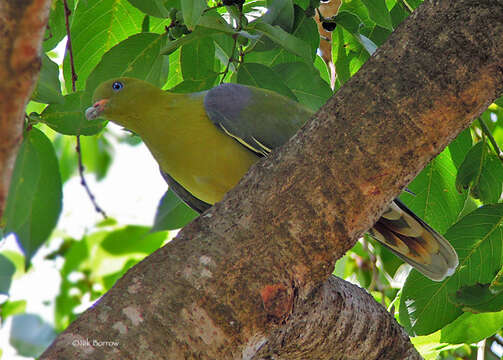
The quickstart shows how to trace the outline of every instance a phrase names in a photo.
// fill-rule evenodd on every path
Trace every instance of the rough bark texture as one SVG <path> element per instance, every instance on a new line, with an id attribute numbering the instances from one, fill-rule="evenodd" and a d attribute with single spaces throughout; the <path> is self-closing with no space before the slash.
<path id="1" fill-rule="evenodd" d="M 21 142 L 24 120 L 24 111 L 34 89 L 41 65 L 41 47 L 48 19 L 51 0 L 1 0 L 0 5 L 0 219 L 3 212 L 18 148 Z"/>
<path id="2" fill-rule="evenodd" d="M 182 230 L 173 241 L 131 269 L 106 295 L 59 336 L 41 359 L 257 359 L 270 357 L 280 359 L 391 359 L 418 358 L 400 327 L 360 289 L 329 278 L 335 262 L 378 217 L 383 209 L 416 174 L 501 93 L 503 86 L 503 1 L 444 0 L 425 2 L 390 38 L 363 67 L 286 146 L 252 168 L 243 181 L 218 204 Z M 120 342 L 117 346 L 92 345 L 93 340 L 111 340 Z M 87 339 L 91 342 L 89 347 L 78 342 Z"/>

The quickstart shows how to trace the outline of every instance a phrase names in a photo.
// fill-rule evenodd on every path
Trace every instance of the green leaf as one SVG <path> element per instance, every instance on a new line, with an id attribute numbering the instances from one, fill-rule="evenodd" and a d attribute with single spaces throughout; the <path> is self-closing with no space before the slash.
<path id="1" fill-rule="evenodd" d="M 462 287 L 483 283 L 490 283 L 495 273 L 501 268 L 502 262 L 501 256 L 503 239 L 502 225 L 503 221 L 503 204 L 483 206 L 467 215 L 451 227 L 444 236 L 448 239 L 457 251 L 460 263 L 456 273 L 442 282 L 434 282 L 419 274 L 416 270 L 412 270 L 403 287 L 400 302 L 400 323 L 412 334 L 422 335 L 431 333 L 443 327 L 461 315 L 462 311 L 449 301 L 449 297 Z"/>
<path id="2" fill-rule="evenodd" d="M 300 103 L 310 108 L 315 111 L 319 109 L 329 98 L 333 94 L 328 83 L 321 79 L 319 72 L 314 67 L 310 66 L 303 62 L 298 62 L 296 63 L 286 63 L 277 65 L 273 69 L 283 80 L 286 86 L 290 88 Z"/>
<path id="3" fill-rule="evenodd" d="M 483 284 L 477 283 L 477 284 L 460 288 L 456 293 L 450 296 L 450 300 L 457 306 L 466 312 L 478 313 L 487 312 L 495 312 L 503 310 L 503 294 L 495 294 L 489 290 L 489 284 Z"/>
<path id="4" fill-rule="evenodd" d="M 39 102 L 48 104 L 55 103 L 62 103 L 63 101 L 61 91 L 61 85 L 59 79 L 59 68 L 57 64 L 50 60 L 48 56 L 44 53 L 42 56 L 42 66 L 36 88 L 35 89 L 32 95 L 32 100 Z"/>
<path id="5" fill-rule="evenodd" d="M 214 69 L 215 55 L 215 48 L 213 40 L 210 36 L 209 37 L 201 38 L 188 44 L 183 45 L 181 49 L 181 55 L 180 59 L 182 75 L 185 80 L 198 80 L 206 78 L 215 74 L 213 70 Z"/>
<path id="6" fill-rule="evenodd" d="M 339 11 L 336 17 L 336 22 L 337 26 L 341 26 L 349 32 L 353 34 L 359 34 L 359 32 L 360 28 L 363 24 L 361 20 L 358 16 L 351 12 L 347 11 Z"/>
<path id="7" fill-rule="evenodd" d="M 207 8 L 206 1 L 202 0 L 182 0 L 181 3 L 182 12 L 185 25 L 192 31 L 198 23 L 202 15 L 204 10 Z"/>
<path id="8" fill-rule="evenodd" d="M 199 214 L 190 208 L 177 197 L 172 190 L 168 190 L 161 199 L 158 206 L 153 225 L 152 231 L 171 230 L 179 229 L 183 227 L 199 215 Z"/>
<path id="9" fill-rule="evenodd" d="M 49 20 L 48 26 L 46 30 L 44 38 L 43 47 L 44 52 L 51 50 L 58 45 L 59 42 L 62 41 L 66 34 L 65 19 L 65 12 L 64 8 L 63 1 L 52 1 Z M 69 7 L 73 9 L 73 0 L 68 0 Z M 71 14 L 69 19 L 72 19 Z"/>
<path id="10" fill-rule="evenodd" d="M 112 162 L 112 158 L 111 154 L 113 150 L 106 137 L 102 136 L 97 137 L 95 136 L 87 136 L 85 137 L 81 137 L 81 149 L 82 159 L 88 172 L 93 172 L 96 176 L 97 180 L 100 180 L 104 178 Z"/>
<path id="11" fill-rule="evenodd" d="M 273 25 L 277 25 L 289 33 L 292 30 L 294 21 L 294 8 L 292 0 L 268 0 L 266 4 L 267 10 L 266 14 L 265 14 L 259 19 L 266 23 Z"/>
<path id="12" fill-rule="evenodd" d="M 312 63 L 311 48 L 309 44 L 302 40 L 292 35 L 285 31 L 279 26 L 273 26 L 264 22 L 259 21 L 255 21 L 249 25 L 249 29 L 255 30 L 259 33 L 266 36 L 275 43 L 296 55 L 300 57 L 305 61 Z"/>
<path id="13" fill-rule="evenodd" d="M 391 16 L 386 6 L 385 0 L 362 0 L 362 1 L 368 9 L 369 13 L 369 17 L 377 24 L 393 32 L 393 28 Z"/>
<path id="14" fill-rule="evenodd" d="M 167 18 L 169 15 L 169 9 L 165 5 L 165 0 L 128 0 L 132 5 L 148 15 L 157 17 L 162 18 Z"/>
<path id="15" fill-rule="evenodd" d="M 407 193 L 403 193 L 400 197 L 412 211 L 440 233 L 444 233 L 449 227 L 457 221 L 465 203 L 466 195 L 458 193 L 455 186 L 454 177 L 456 170 L 448 149 L 446 149 L 429 163 L 408 187 L 415 195 Z"/>
<path id="16" fill-rule="evenodd" d="M 85 109 L 92 105 L 89 93 L 80 91 L 78 92 L 72 93 L 63 97 L 63 103 L 59 104 L 51 104 L 42 112 L 41 117 L 42 122 L 43 122 L 54 130 L 62 134 L 69 135 L 92 135 L 96 134 L 102 130 L 105 124 L 105 120 L 99 119 L 90 121 L 85 118 Z"/>
<path id="17" fill-rule="evenodd" d="M 479 199 L 485 203 L 497 203 L 501 195 L 503 180 L 503 165 L 496 155 L 492 153 L 485 142 L 478 142 L 469 151 L 459 169 L 456 179 L 456 186 L 459 192 L 470 187 L 472 197 Z"/>
<path id="18" fill-rule="evenodd" d="M 19 300 L 15 301 L 8 301 L 2 304 L 0 308 L 0 319 L 1 317 L 4 322 L 7 317 L 26 312 L 26 300 Z"/>
<path id="19" fill-rule="evenodd" d="M 286 86 L 281 77 L 268 67 L 255 63 L 244 63 L 239 66 L 237 73 L 237 82 L 241 84 L 254 86 L 271 90 L 297 101 L 295 94 Z"/>
<path id="20" fill-rule="evenodd" d="M 457 344 L 465 343 L 470 344 L 476 343 L 495 334 L 500 329 L 503 327 L 503 312 L 496 312 L 494 313 L 487 313 L 477 314 L 465 313 L 451 323 L 444 327 L 441 331 L 441 341 L 446 343 Z"/>
<path id="21" fill-rule="evenodd" d="M 111 254 L 116 255 L 122 255 L 134 253 L 150 254 L 159 248 L 167 238 L 167 233 L 156 233 L 152 234 L 149 227 L 130 225 L 110 233 L 104 238 L 101 244 L 102 248 Z"/>
<path id="22" fill-rule="evenodd" d="M 1 254 L 0 255 L 0 294 L 8 294 L 10 287 L 12 279 L 16 270 L 14 265 L 8 258 Z M 0 309 L 2 309 L 2 315 L 4 311 L 3 308 L 4 304 Z"/>
<path id="23" fill-rule="evenodd" d="M 221 33 L 225 33 L 231 35 L 235 34 L 236 32 L 225 20 L 221 15 L 215 12 L 209 12 L 200 17 L 198 26 L 210 29 L 215 30 Z"/>
<path id="24" fill-rule="evenodd" d="M 83 90 L 85 86 L 85 81 L 93 69 L 99 62 L 102 56 L 111 48 L 128 37 L 141 31 L 141 27 L 144 17 L 144 13 L 135 8 L 126 0 L 101 0 L 99 1 L 79 1 L 73 16 L 73 21 L 71 26 L 72 40 L 72 44 L 75 68 L 78 78 L 76 84 L 77 90 Z M 63 69 L 66 89 L 70 92 L 72 87 L 70 59 L 67 52 L 64 60 Z"/>
<path id="25" fill-rule="evenodd" d="M 188 44 L 196 40 L 210 36 L 211 36 L 218 32 L 212 29 L 200 27 L 197 27 L 194 31 L 177 39 L 173 41 L 168 41 L 165 47 L 161 50 L 161 54 L 168 55 L 172 53 L 180 47 L 184 45 Z"/>
<path id="26" fill-rule="evenodd" d="M 60 215 L 62 203 L 62 187 L 57 158 L 50 140 L 38 129 L 32 128 L 25 136 L 17 157 L 9 191 L 4 218 L 6 224 L 5 233 L 15 233 L 18 242 L 26 257 L 26 268 L 28 268 L 31 259 L 39 248 L 48 238 L 55 226 Z"/>
<path id="27" fill-rule="evenodd" d="M 454 165 L 459 169 L 459 167 L 472 147 L 473 143 L 469 127 L 458 135 L 448 146 Z"/>
<path id="28" fill-rule="evenodd" d="M 344 30 L 340 27 L 336 27 L 335 31 L 332 34 L 334 44 L 333 47 L 333 59 L 335 66 L 337 70 L 337 82 L 342 86 L 345 82 L 349 80 L 350 76 L 351 76 L 349 68 L 349 59 L 346 53 L 345 43 L 344 36 Z"/>
<path id="29" fill-rule="evenodd" d="M 190 93 L 202 91 L 213 88 L 218 76 L 214 74 L 204 79 L 194 80 L 187 80 L 183 81 L 172 88 L 168 90 L 176 93 Z"/>
<path id="30" fill-rule="evenodd" d="M 132 77 L 142 79 L 160 87 L 166 82 L 169 71 L 169 58 L 160 54 L 161 49 L 165 46 L 166 41 L 166 37 L 158 34 L 150 33 L 141 33 L 132 36 L 124 40 L 112 48 L 104 54 L 99 64 L 97 65 L 89 76 L 86 85 L 87 91 L 92 92 L 101 83 L 106 80 L 117 77 Z"/>
<path id="31" fill-rule="evenodd" d="M 33 314 L 20 314 L 22 315 L 17 315 L 12 318 L 12 325 L 10 333 L 9 343 L 15 348 L 19 355 L 27 357 L 38 357 L 51 343 L 55 339 L 56 334 L 52 326 L 42 320 L 40 316 Z"/>

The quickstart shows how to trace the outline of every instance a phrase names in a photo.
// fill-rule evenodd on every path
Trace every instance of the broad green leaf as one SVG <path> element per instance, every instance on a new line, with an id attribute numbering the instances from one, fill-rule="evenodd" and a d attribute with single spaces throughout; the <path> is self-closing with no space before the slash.
<path id="1" fill-rule="evenodd" d="M 160 87 L 166 82 L 169 70 L 169 58 L 160 54 L 161 49 L 165 46 L 166 41 L 166 37 L 158 34 L 150 33 L 141 33 L 132 36 L 124 40 L 112 48 L 104 54 L 101 60 L 89 76 L 86 85 L 87 91 L 91 93 L 98 87 L 100 83 L 115 77 L 132 77 L 142 79 Z"/>
<path id="2" fill-rule="evenodd" d="M 158 206 L 153 225 L 152 231 L 171 230 L 179 229 L 183 227 L 199 215 L 199 214 L 190 208 L 177 197 L 172 190 L 168 190 L 161 199 Z"/>
<path id="3" fill-rule="evenodd" d="M 52 49 L 57 46 L 60 41 L 62 41 L 66 34 L 65 19 L 65 12 L 64 8 L 63 1 L 52 1 L 50 12 L 49 22 L 45 34 L 43 44 L 43 50 L 46 52 Z M 72 10 L 74 1 L 72 0 L 68 0 L 69 6 Z M 70 15 L 70 20 L 72 19 L 72 15 Z"/>
<path id="4" fill-rule="evenodd" d="M 157 17 L 161 18 L 165 18 L 169 16 L 169 9 L 165 5 L 165 0 L 128 0 L 132 5 L 148 15 Z"/>
<path id="5" fill-rule="evenodd" d="M 461 315 L 462 311 L 450 302 L 449 297 L 462 287 L 483 283 L 489 283 L 493 278 L 495 273 L 501 268 L 502 262 L 501 256 L 503 239 L 503 204 L 483 206 L 467 215 L 451 227 L 444 236 L 448 239 L 457 251 L 460 263 L 455 274 L 442 282 L 434 282 L 424 277 L 414 270 L 410 274 L 402 290 L 400 301 L 400 323 L 412 334 L 422 335 L 431 333 L 443 327 Z"/>
<path id="6" fill-rule="evenodd" d="M 130 225 L 112 232 L 105 236 L 100 246 L 109 253 L 115 255 L 123 255 L 133 253 L 137 253 L 150 254 L 159 248 L 166 239 L 166 233 L 158 233 L 152 234 L 149 227 L 141 226 Z"/>
<path id="7" fill-rule="evenodd" d="M 479 199 L 485 203 L 494 203 L 498 201 L 501 195 L 503 180 L 503 165 L 498 157 L 489 150 L 487 143 L 481 141 L 471 148 L 460 167 L 456 179 L 456 186 L 459 192 L 470 187 L 472 197 Z"/>
<path id="8" fill-rule="evenodd" d="M 26 312 L 26 300 L 19 300 L 15 301 L 8 301 L 0 305 L 0 317 L 4 322 L 7 317 Z"/>
<path id="9" fill-rule="evenodd" d="M 209 12 L 200 17 L 199 21 L 198 26 L 218 31 L 219 32 L 228 34 L 232 35 L 237 32 L 225 21 L 221 15 L 215 12 Z"/>
<path id="10" fill-rule="evenodd" d="M 0 255 L 0 294 L 8 294 L 13 276 L 16 270 L 14 265 L 8 258 L 1 254 Z M 3 304 L 1 308 L 3 313 Z"/>
<path id="11" fill-rule="evenodd" d="M 448 146 L 454 165 L 459 169 L 459 167 L 472 147 L 472 143 L 473 143 L 469 127 L 458 135 Z"/>
<path id="12" fill-rule="evenodd" d="M 254 30 L 263 35 L 267 37 L 275 43 L 296 55 L 300 57 L 305 61 L 312 62 L 311 52 L 311 48 L 309 44 L 304 41 L 285 31 L 281 27 L 277 26 L 273 26 L 264 22 L 259 21 L 255 21 L 249 25 L 249 28 Z"/>
<path id="13" fill-rule="evenodd" d="M 73 16 L 74 20 L 71 25 L 72 41 L 75 68 L 78 79 L 76 83 L 77 90 L 83 90 L 88 76 L 104 54 L 111 48 L 128 37 L 141 31 L 141 27 L 144 17 L 144 13 L 134 7 L 126 0 L 101 0 L 99 1 L 79 1 Z M 70 92 L 72 87 L 70 61 L 68 53 L 66 53 L 63 68 L 66 89 Z"/>
<path id="14" fill-rule="evenodd" d="M 444 233 L 450 226 L 456 222 L 465 204 L 466 194 L 460 194 L 456 189 L 454 181 L 456 170 L 448 149 L 446 149 L 429 163 L 408 187 L 415 195 L 407 193 L 403 193 L 400 197 L 412 211 L 440 233 Z"/>
<path id="15" fill-rule="evenodd" d="M 296 63 L 286 63 L 277 65 L 273 69 L 283 80 L 286 86 L 290 88 L 300 103 L 310 108 L 315 111 L 319 109 L 329 98 L 333 94 L 328 83 L 321 79 L 319 72 L 314 67 L 310 66 L 303 62 L 298 62 Z"/>
<path id="16" fill-rule="evenodd" d="M 268 0 L 266 3 L 267 8 L 267 12 L 262 16 L 260 20 L 266 23 L 273 25 L 277 25 L 284 29 L 285 31 L 289 32 L 292 30 L 294 21 L 294 8 L 292 0 Z"/>
<path id="17" fill-rule="evenodd" d="M 268 67 L 255 63 L 244 63 L 239 66 L 237 73 L 237 82 L 241 84 L 254 86 L 256 87 L 268 89 L 274 91 L 297 101 L 295 94 L 286 86 L 281 77 Z"/>
<path id="18" fill-rule="evenodd" d="M 90 121 L 85 118 L 85 110 L 92 105 L 89 94 L 81 91 L 72 93 L 63 97 L 63 104 L 51 104 L 41 113 L 41 121 L 54 130 L 62 134 L 69 135 L 92 135 L 96 134 L 102 130 L 105 123 L 105 120 L 99 119 Z"/>
<path id="19" fill-rule="evenodd" d="M 411 337 L 411 342 L 422 357 L 426 360 L 435 360 L 439 359 L 439 354 L 444 351 L 456 349 L 460 345 L 450 345 L 441 341 L 441 332 L 437 330 L 437 332 L 424 336 Z"/>
<path id="20" fill-rule="evenodd" d="M 0 254 L 1 255 L 6 258 L 10 260 L 10 262 L 14 265 L 15 269 L 15 273 L 14 273 L 12 278 L 15 280 L 21 278 L 26 273 L 25 270 L 25 258 L 22 254 L 17 251 L 7 250 L 3 250 Z"/>
<path id="21" fill-rule="evenodd" d="M 335 31 L 332 33 L 333 43 L 333 59 L 335 66 L 337 70 L 337 83 L 341 86 L 350 79 L 349 60 L 346 51 L 344 36 L 344 30 L 340 27 L 336 27 Z"/>
<path id="22" fill-rule="evenodd" d="M 349 32 L 353 34 L 359 34 L 360 28 L 363 23 L 362 22 L 360 18 L 356 15 L 355 14 L 348 11 L 339 11 L 336 18 L 336 22 L 337 26 L 341 26 Z"/>
<path id="23" fill-rule="evenodd" d="M 494 293 L 490 291 L 489 284 L 483 284 L 477 283 L 477 284 L 460 288 L 456 293 L 451 295 L 450 299 L 452 303 L 466 312 L 478 313 L 487 312 L 497 312 L 503 310 L 503 294 Z"/>
<path id="24" fill-rule="evenodd" d="M 393 28 L 397 28 L 408 16 L 409 15 L 407 11 L 405 11 L 404 7 L 400 1 L 396 1 L 398 2 L 393 7 L 390 12 L 390 14 L 392 21 Z"/>
<path id="25" fill-rule="evenodd" d="M 190 93 L 202 91 L 210 89 L 213 87 L 217 79 L 217 74 L 213 74 L 204 79 L 194 80 L 185 80 L 168 90 L 177 93 Z"/>
<path id="26" fill-rule="evenodd" d="M 218 32 L 212 29 L 200 27 L 197 27 L 194 31 L 177 39 L 173 41 L 168 41 L 165 47 L 161 50 L 161 54 L 165 55 L 169 55 L 182 46 L 190 43 L 196 40 L 210 36 Z"/>
<path id="27" fill-rule="evenodd" d="M 198 23 L 202 15 L 204 10 L 207 8 L 206 1 L 202 0 L 184 0 L 180 2 L 183 15 L 184 22 L 187 27 L 192 31 Z"/>
<path id="28" fill-rule="evenodd" d="M 50 60 L 48 56 L 44 53 L 42 56 L 42 66 L 36 88 L 35 89 L 32 95 L 32 100 L 39 102 L 48 104 L 55 103 L 62 103 L 63 101 L 61 90 L 61 85 L 59 79 L 59 68 L 57 64 Z"/>
<path id="29" fill-rule="evenodd" d="M 31 259 L 39 248 L 48 238 L 55 226 L 60 215 L 62 203 L 62 187 L 57 158 L 50 140 L 39 129 L 33 128 L 26 134 L 18 153 L 9 191 L 4 217 L 6 234 L 14 233 L 18 242 L 26 257 L 26 268 L 28 268 Z"/>
<path id="30" fill-rule="evenodd" d="M 55 339 L 56 334 L 52 326 L 42 320 L 42 319 L 39 315 L 31 314 L 22 314 L 16 315 L 12 318 L 12 325 L 10 333 L 9 343 L 14 347 L 19 355 L 27 357 L 38 357 L 51 343 Z"/>
<path id="31" fill-rule="evenodd" d="M 499 330 L 503 327 L 503 312 L 492 312 L 494 313 L 473 314 L 469 313 L 465 313 L 451 323 L 444 327 L 441 331 L 441 341 L 446 343 L 457 344 L 465 343 L 470 344 L 476 343 L 495 334 Z"/>
<path id="32" fill-rule="evenodd" d="M 303 10 L 296 6 L 295 9 L 294 29 L 292 35 L 310 45 L 311 51 L 311 58 L 315 60 L 317 50 L 319 46 L 320 39 L 317 27 L 314 19 L 306 16 Z M 294 54 L 282 47 L 275 46 L 272 50 L 260 52 L 256 51 L 252 51 L 246 55 L 247 62 L 255 62 L 263 64 L 267 66 L 273 66 L 282 63 L 286 63 L 304 61 L 304 59 Z M 312 59 L 308 64 L 312 64 Z"/>
<path id="33" fill-rule="evenodd" d="M 74 174 L 77 169 L 78 162 L 76 153 L 75 149 L 76 143 L 76 139 L 72 137 L 57 134 L 53 140 L 53 143 L 57 157 L 58 159 L 62 182 L 64 183 Z"/>
<path id="34" fill-rule="evenodd" d="M 95 174 L 97 179 L 100 180 L 105 177 L 112 162 L 112 148 L 105 136 L 87 136 L 85 137 L 81 137 L 81 149 L 82 159 L 87 171 Z"/>
<path id="35" fill-rule="evenodd" d="M 184 45 L 181 48 L 181 55 L 180 59 L 182 75 L 185 80 L 198 80 L 206 78 L 214 74 L 215 50 L 213 39 L 210 37 L 205 37 Z"/>
<path id="36" fill-rule="evenodd" d="M 386 6 L 385 0 L 362 0 L 362 1 L 368 9 L 369 13 L 369 17 L 377 24 L 393 32 L 393 28 L 391 16 Z"/>

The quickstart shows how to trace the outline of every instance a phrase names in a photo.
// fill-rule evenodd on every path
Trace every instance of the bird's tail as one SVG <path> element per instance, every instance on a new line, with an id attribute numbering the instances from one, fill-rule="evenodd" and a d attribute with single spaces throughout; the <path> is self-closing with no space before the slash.
<path id="1" fill-rule="evenodd" d="M 399 200 L 394 200 L 387 211 L 382 216 L 370 231 L 371 236 L 383 244 L 405 261 L 410 264 L 420 272 L 429 278 L 436 281 L 442 281 L 444 278 L 453 274 L 459 262 L 458 257 L 454 249 L 446 239 L 418 217 Z"/>

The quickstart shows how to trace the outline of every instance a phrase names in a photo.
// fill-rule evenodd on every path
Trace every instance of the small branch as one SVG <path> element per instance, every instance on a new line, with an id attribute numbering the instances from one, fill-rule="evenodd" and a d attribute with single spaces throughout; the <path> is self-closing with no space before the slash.
<path id="1" fill-rule="evenodd" d="M 95 197 L 91 191 L 88 185 L 84 175 L 84 168 L 82 158 L 81 146 L 80 141 L 80 136 L 76 136 L 76 150 L 78 159 L 78 163 L 79 175 L 81 179 L 81 183 L 85 190 L 96 211 L 102 215 L 104 219 L 108 218 L 105 212 L 98 204 Z M 69 17 L 71 14 L 71 10 L 69 9 L 67 0 L 63 0 L 65 11 L 65 21 L 67 36 L 67 48 L 70 58 L 72 86 L 72 91 L 75 92 L 76 90 L 76 82 L 78 78 L 75 68 L 72 45 L 71 38 L 71 34 L 69 21 Z"/>
<path id="2" fill-rule="evenodd" d="M 233 36 L 234 41 L 231 55 L 229 58 L 226 66 L 223 73 L 221 74 L 223 75 L 220 82 L 221 85 L 224 81 L 228 73 L 230 65 L 234 60 L 234 55 L 236 50 L 237 38 L 238 35 L 237 34 Z"/>
<path id="3" fill-rule="evenodd" d="M 484 134 L 485 134 L 491 143 L 494 150 L 499 159 L 503 162 L 503 153 L 499 147 L 491 132 L 481 117 L 479 117 L 478 120 L 483 133 Z"/>
<path id="4" fill-rule="evenodd" d="M 90 189 L 84 176 L 84 166 L 83 166 L 81 149 L 80 140 L 80 136 L 76 136 L 77 143 L 76 144 L 76 151 L 78 155 L 78 168 L 81 180 L 81 184 L 84 188 L 96 211 L 96 212 L 100 213 L 103 217 L 104 219 L 108 218 L 104 210 L 98 205 L 94 195 L 93 194 Z"/>

